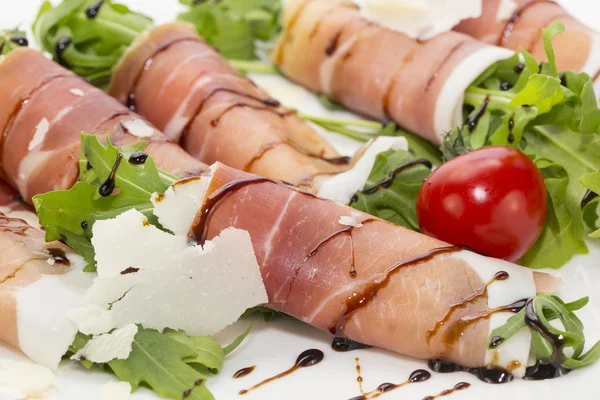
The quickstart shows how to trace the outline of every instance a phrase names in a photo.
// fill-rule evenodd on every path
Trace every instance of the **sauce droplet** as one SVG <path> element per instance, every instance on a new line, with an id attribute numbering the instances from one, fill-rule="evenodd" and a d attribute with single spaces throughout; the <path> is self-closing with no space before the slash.
<path id="1" fill-rule="evenodd" d="M 28 39 L 24 36 L 19 35 L 15 35 L 10 38 L 10 41 L 22 47 L 27 47 L 29 44 Z"/>
<path id="2" fill-rule="evenodd" d="M 132 164 L 139 165 L 144 164 L 148 158 L 148 154 L 144 152 L 140 151 L 136 152 L 135 152 L 129 157 L 128 162 Z"/>
<path id="3" fill-rule="evenodd" d="M 68 63 L 65 60 L 63 56 L 66 49 L 70 46 L 72 42 L 71 38 L 67 37 L 61 37 L 57 42 L 55 46 L 55 53 L 57 61 L 59 64 L 65 67 L 68 67 Z"/>
<path id="4" fill-rule="evenodd" d="M 367 345 L 344 338 L 337 337 L 334 338 L 331 346 L 334 351 L 341 352 L 347 352 L 362 349 L 367 349 L 373 347 L 368 345 Z"/>
<path id="5" fill-rule="evenodd" d="M 104 0 L 100 0 L 94 3 L 93 3 L 86 9 L 85 13 L 88 19 L 95 19 L 97 16 L 100 9 L 104 2 Z"/>
<path id="6" fill-rule="evenodd" d="M 445 390 L 434 396 L 428 396 L 422 399 L 425 400 L 433 400 L 440 397 L 447 396 L 455 392 L 456 391 L 464 390 L 470 387 L 471 386 L 469 383 L 465 382 L 459 382 L 451 389 Z"/>
<path id="7" fill-rule="evenodd" d="M 123 156 L 118 152 L 116 161 L 112 168 L 108 177 L 101 185 L 99 188 L 99 192 L 102 197 L 110 196 L 113 192 L 116 184 L 115 179 L 116 172 L 121 161 Z"/>
<path id="8" fill-rule="evenodd" d="M 264 385 L 270 382 L 274 381 L 290 374 L 299 369 L 313 366 L 321 362 L 324 358 L 324 354 L 321 350 L 315 349 L 310 349 L 301 353 L 296 360 L 294 366 L 289 369 L 274 376 L 264 380 L 253 386 L 248 389 L 242 390 L 238 394 L 243 395 Z"/>
<path id="9" fill-rule="evenodd" d="M 62 264 L 60 265 L 70 266 L 70 262 L 65 253 L 64 250 L 57 248 L 48 248 L 47 251 L 49 255 L 56 264 Z"/>
<path id="10" fill-rule="evenodd" d="M 475 368 L 463 367 L 448 361 L 440 360 L 430 360 L 428 363 L 429 368 L 433 371 L 439 373 L 467 372 L 473 375 L 483 382 L 493 384 L 502 384 L 510 382 L 514 379 L 513 375 L 507 371 L 499 368 L 487 367 L 481 367 Z"/>
<path id="11" fill-rule="evenodd" d="M 234 379 L 238 379 L 246 376 L 253 372 L 256 367 L 257 366 L 253 366 L 249 367 L 243 368 L 234 373 L 233 376 Z"/>

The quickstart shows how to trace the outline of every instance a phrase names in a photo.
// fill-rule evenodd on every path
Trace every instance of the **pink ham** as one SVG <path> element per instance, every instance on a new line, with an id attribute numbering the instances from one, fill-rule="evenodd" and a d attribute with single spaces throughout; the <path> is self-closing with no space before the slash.
<path id="1" fill-rule="evenodd" d="M 488 318 L 483 318 L 472 324 L 461 325 L 460 320 L 476 314 L 489 312 L 483 281 L 472 266 L 459 255 L 470 252 L 441 251 L 436 255 L 430 253 L 450 245 L 356 211 L 346 206 L 318 198 L 289 186 L 216 164 L 211 169 L 211 179 L 204 204 L 193 229 L 196 240 L 210 239 L 229 226 L 247 230 L 250 234 L 269 298 L 268 306 L 291 315 L 316 327 L 354 340 L 418 358 L 442 358 L 468 366 L 483 366 L 488 332 Z M 557 284 L 549 275 L 535 274 L 537 290 L 550 290 Z M 353 215 L 364 225 L 354 228 L 339 223 L 340 217 Z M 490 267 L 522 268 L 494 259 L 495 264 Z M 473 255 L 487 269 L 490 258 Z M 450 313 L 451 305 L 463 305 Z M 423 256 L 422 262 L 409 263 Z"/>
<path id="2" fill-rule="evenodd" d="M 182 147 L 193 156 L 208 164 L 219 160 L 230 166 L 272 178 L 283 179 L 294 184 L 310 184 L 316 176 L 339 172 L 348 168 L 348 160 L 342 158 L 308 125 L 231 67 L 227 61 L 200 39 L 192 25 L 173 23 L 155 28 L 141 35 L 131 46 L 114 71 L 109 93 L 141 114 L 175 141 L 180 141 Z"/>
<path id="3" fill-rule="evenodd" d="M 516 0 L 516 8 L 503 16 L 501 6 L 506 0 L 483 0 L 483 13 L 481 17 L 462 21 L 455 30 L 469 35 L 481 41 L 515 50 L 523 48 L 529 51 L 539 60 L 546 60 L 541 30 L 554 21 L 561 21 L 566 27 L 566 32 L 554 38 L 553 42 L 559 69 L 585 72 L 596 78 L 600 71 L 600 58 L 595 47 L 600 46 L 600 37 L 589 28 L 585 26 L 571 16 L 558 4 L 552 1 L 542 0 Z"/>
<path id="4" fill-rule="evenodd" d="M 272 58 L 285 75 L 313 91 L 324 93 L 353 110 L 381 120 L 393 119 L 403 127 L 437 143 L 445 129 L 450 129 L 454 126 L 448 123 L 441 125 L 436 121 L 439 104 L 448 100 L 439 98 L 449 78 L 462 62 L 481 51 L 489 51 L 488 46 L 465 35 L 449 32 L 422 43 L 402 34 L 372 23 L 362 18 L 358 9 L 346 1 L 296 0 L 286 7 L 285 30 Z M 491 63 L 477 67 L 471 81 Z M 466 87 L 454 89 L 459 95 Z"/>
<path id="5" fill-rule="evenodd" d="M 196 175 L 204 170 L 204 165 L 188 155 L 178 146 L 170 142 L 141 118 L 104 93 L 65 69 L 49 60 L 41 52 L 21 47 L 0 59 L 0 96 L 3 106 L 0 112 L 0 175 L 21 193 L 27 201 L 34 195 L 53 190 L 70 188 L 77 179 L 80 135 L 82 131 L 92 134 L 107 135 L 115 145 L 131 144 L 143 140 L 148 142 L 147 151 L 163 169 L 180 176 Z"/>

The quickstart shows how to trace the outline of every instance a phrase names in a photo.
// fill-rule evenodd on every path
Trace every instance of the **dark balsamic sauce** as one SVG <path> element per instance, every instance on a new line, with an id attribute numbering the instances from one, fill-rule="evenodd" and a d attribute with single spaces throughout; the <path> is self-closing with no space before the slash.
<path id="1" fill-rule="evenodd" d="M 431 373 L 423 369 L 419 369 L 412 372 L 407 381 L 397 384 L 387 382 L 380 385 L 374 390 L 352 398 L 349 400 L 364 400 L 376 398 L 384 394 L 412 383 L 418 383 L 426 381 L 431 378 Z"/>
<path id="2" fill-rule="evenodd" d="M 321 362 L 324 358 L 324 354 L 321 350 L 315 349 L 310 349 L 301 353 L 298 357 L 294 365 L 289 369 L 274 376 L 264 380 L 253 386 L 248 389 L 242 390 L 238 394 L 243 395 L 250 391 L 262 386 L 270 382 L 274 381 L 283 377 L 291 374 L 299 369 L 313 366 Z"/>
<path id="3" fill-rule="evenodd" d="M 54 263 L 63 265 L 68 266 L 70 266 L 70 262 L 65 253 L 64 250 L 57 248 L 48 248 L 47 251 L 50 256 L 54 261 Z"/>
<path id="4" fill-rule="evenodd" d="M 448 361 L 438 360 L 430 360 L 428 363 L 428 367 L 433 371 L 439 373 L 467 372 L 473 375 L 483 382 L 493 384 L 502 384 L 510 382 L 514 379 L 513 375 L 509 372 L 500 368 L 484 367 L 475 368 L 463 367 Z"/>
<path id="5" fill-rule="evenodd" d="M 116 172 L 120 164 L 123 157 L 121 153 L 118 153 L 116 161 L 112 168 L 108 177 L 101 185 L 99 188 L 99 192 L 102 197 L 110 196 L 113 192 L 116 184 L 115 179 Z"/>
<path id="6" fill-rule="evenodd" d="M 508 122 L 508 127 L 509 133 L 507 137 L 507 139 L 508 143 L 512 144 L 514 142 L 515 138 L 513 133 L 514 125 L 514 119 L 515 118 L 511 117 Z"/>
<path id="7" fill-rule="evenodd" d="M 89 19 L 94 19 L 96 18 L 98 14 L 100 9 L 104 2 L 104 0 L 100 0 L 96 2 L 91 4 L 85 11 L 86 17 Z"/>
<path id="8" fill-rule="evenodd" d="M 580 204 L 581 208 L 582 209 L 586 207 L 589 203 L 597 197 L 598 197 L 598 194 L 595 193 L 590 190 L 587 190 Z"/>
<path id="9" fill-rule="evenodd" d="M 145 62 L 143 66 L 138 73 L 133 82 L 130 92 L 127 97 L 126 105 L 130 110 L 135 112 L 137 108 L 136 104 L 136 100 L 135 92 L 138 85 L 143 75 L 143 73 L 149 69 L 153 63 L 154 59 L 160 54 L 168 49 L 177 43 L 189 41 L 199 42 L 202 39 L 191 37 L 182 37 L 170 41 L 164 44 L 155 50 L 149 57 Z"/>
<path id="10" fill-rule="evenodd" d="M 455 392 L 456 391 L 464 390 L 470 387 L 472 385 L 466 382 L 459 382 L 451 389 L 449 389 L 445 390 L 434 396 L 428 396 L 422 399 L 425 400 L 433 400 L 439 397 L 447 396 Z"/>
<path id="11" fill-rule="evenodd" d="M 561 73 L 560 76 L 561 85 L 565 87 L 567 87 L 567 82 L 566 75 L 565 73 Z"/>
<path id="12" fill-rule="evenodd" d="M 340 36 L 341 38 L 342 31 L 340 31 L 336 34 L 335 34 L 328 45 L 325 50 L 325 54 L 328 56 L 332 56 L 334 54 L 338 47 Z"/>
<path id="13" fill-rule="evenodd" d="M 55 53 L 57 61 L 59 64 L 65 67 L 68 67 L 68 63 L 66 61 L 63 56 L 66 50 L 72 43 L 72 39 L 68 37 L 61 37 L 57 42 L 55 46 Z"/>
<path id="14" fill-rule="evenodd" d="M 232 379 L 238 379 L 246 376 L 253 372 L 255 370 L 256 366 L 251 366 L 249 367 L 243 368 L 234 373 L 232 377 L 234 378 Z"/>
<path id="15" fill-rule="evenodd" d="M 372 347 L 372 346 L 353 341 L 345 338 L 335 337 L 332 342 L 331 346 L 334 351 L 341 352 L 346 352 L 363 349 L 367 349 Z"/>
<path id="16" fill-rule="evenodd" d="M 184 399 L 188 398 L 192 393 L 195 388 L 202 385 L 204 383 L 204 379 L 199 379 L 194 382 L 194 387 L 191 388 L 184 391 L 182 395 Z"/>
<path id="17" fill-rule="evenodd" d="M 367 195 L 376 193 L 379 189 L 386 188 L 390 187 L 393 183 L 397 175 L 406 170 L 410 168 L 418 165 L 422 165 L 430 169 L 432 168 L 432 164 L 429 160 L 425 159 L 418 159 L 401 164 L 389 173 L 388 177 L 377 183 L 360 191 L 362 193 Z"/>
<path id="18" fill-rule="evenodd" d="M 484 115 L 490 101 L 490 97 L 491 96 L 487 95 L 484 100 L 484 101 L 472 117 L 468 119 L 467 124 L 467 126 L 469 130 L 469 132 L 473 132 L 476 128 L 480 119 Z"/>
<path id="19" fill-rule="evenodd" d="M 19 35 L 15 35 L 10 38 L 10 41 L 16 44 L 21 47 L 27 47 L 29 44 L 28 39 L 24 36 Z"/>
<path id="20" fill-rule="evenodd" d="M 522 73 L 525 67 L 524 64 L 520 63 L 514 67 L 514 69 L 515 73 L 519 74 Z"/>
<path id="21" fill-rule="evenodd" d="M 124 275 L 131 274 L 135 273 L 139 271 L 139 268 L 129 267 L 128 268 L 120 272 L 120 275 Z"/>
<path id="22" fill-rule="evenodd" d="M 360 360 L 357 356 L 355 359 L 356 364 L 356 368 L 357 376 L 356 380 L 359 386 L 360 393 L 363 394 L 364 394 L 363 380 L 361 373 L 361 369 Z"/>
<path id="23" fill-rule="evenodd" d="M 509 279 L 509 274 L 504 271 L 500 271 L 495 274 L 493 278 L 488 282 L 479 290 L 469 297 L 458 303 L 453 304 L 441 320 L 439 320 L 433 328 L 427 331 L 426 337 L 429 342 L 438 332 L 441 328 L 447 324 L 454 313 L 459 310 L 463 309 L 469 305 L 474 303 L 487 295 L 488 289 L 491 284 L 497 281 L 503 281 Z"/>
<path id="24" fill-rule="evenodd" d="M 82 221 L 80 225 L 82 226 L 80 227 L 84 230 L 87 230 L 88 228 L 88 222 L 86 221 Z"/>
<path id="25" fill-rule="evenodd" d="M 259 106 L 246 103 L 242 102 L 235 102 L 226 108 L 220 115 L 213 119 L 210 123 L 212 127 L 216 127 L 225 114 L 237 108 L 241 108 L 246 107 L 256 110 L 261 111 L 266 111 L 271 112 L 283 118 L 294 113 L 290 110 L 281 112 L 276 110 L 271 106 Z"/>
<path id="26" fill-rule="evenodd" d="M 362 291 L 353 293 L 346 299 L 346 309 L 338 319 L 334 325 L 329 328 L 330 332 L 335 335 L 342 336 L 345 326 L 352 316 L 354 312 L 365 307 L 376 297 L 380 290 L 386 288 L 395 274 L 402 270 L 431 260 L 440 255 L 461 251 L 464 248 L 455 246 L 448 246 L 439 248 L 433 249 L 421 256 L 397 263 L 389 268 L 384 279 L 378 282 L 373 282 L 366 284 Z"/>
<path id="27" fill-rule="evenodd" d="M 511 90 L 510 89 L 514 86 L 509 82 L 505 81 L 500 84 L 500 90 L 505 91 Z"/>
<path id="28" fill-rule="evenodd" d="M 139 165 L 141 165 L 145 163 L 148 157 L 148 154 L 144 152 L 140 151 L 136 152 L 135 152 L 129 157 L 128 162 L 132 164 Z"/>

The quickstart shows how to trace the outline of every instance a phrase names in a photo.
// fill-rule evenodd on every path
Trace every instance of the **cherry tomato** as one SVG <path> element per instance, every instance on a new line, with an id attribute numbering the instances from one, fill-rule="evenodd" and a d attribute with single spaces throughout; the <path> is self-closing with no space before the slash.
<path id="1" fill-rule="evenodd" d="M 437 168 L 423 183 L 417 201 L 417 213 L 421 230 L 425 234 L 456 245 L 464 245 L 482 254 L 512 261 L 518 260 L 532 247 L 541 232 L 545 222 L 547 211 L 547 194 L 542 175 L 534 163 L 523 153 L 511 147 L 486 147 L 453 159 Z"/>

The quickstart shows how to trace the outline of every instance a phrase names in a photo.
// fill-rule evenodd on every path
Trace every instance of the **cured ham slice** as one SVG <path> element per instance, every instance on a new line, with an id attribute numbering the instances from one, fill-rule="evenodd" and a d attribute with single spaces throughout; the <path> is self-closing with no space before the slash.
<path id="1" fill-rule="evenodd" d="M 556 283 L 549 275 L 533 273 L 529 270 L 500 260 L 483 257 L 357 211 L 341 204 L 319 198 L 288 185 L 235 170 L 216 163 L 202 179 L 207 181 L 204 201 L 191 232 L 200 243 L 216 236 L 224 229 L 232 226 L 249 231 L 269 299 L 268 306 L 293 316 L 320 329 L 364 343 L 418 358 L 443 358 L 466 366 L 477 367 L 490 364 L 494 358 L 493 351 L 486 351 L 487 339 L 492 325 L 490 317 L 506 320 L 512 313 L 503 311 L 513 303 L 536 295 L 536 291 L 551 291 Z M 525 347 L 519 354 L 510 353 L 508 345 L 501 353 L 526 365 L 529 354 L 529 332 L 523 331 Z"/>
<path id="2" fill-rule="evenodd" d="M 504 47 L 513 50 L 525 49 L 532 53 L 538 60 L 546 60 L 541 30 L 554 21 L 562 22 L 566 27 L 566 32 L 553 38 L 553 43 L 559 69 L 585 72 L 597 80 L 600 70 L 600 35 L 584 25 L 571 16 L 558 4 L 552 1 L 542 0 L 519 0 L 508 2 L 504 0 L 483 0 L 483 13 L 481 17 L 462 21 L 455 29 L 487 43 Z"/>
<path id="3" fill-rule="evenodd" d="M 41 53 L 32 49 L 20 48 L 0 58 L 0 96 L 3 106 L 0 112 L 0 176 L 19 191 L 27 201 L 35 194 L 71 187 L 78 177 L 79 146 L 81 132 L 108 136 L 114 145 L 130 144 L 144 140 L 148 142 L 147 151 L 162 169 L 182 177 L 198 174 L 204 170 L 204 165 L 185 153 L 179 146 L 170 142 L 147 122 L 112 98 L 62 67 L 49 60 Z"/>
<path id="4" fill-rule="evenodd" d="M 76 334 L 77 328 L 66 316 L 66 312 L 83 299 L 84 292 L 91 283 L 92 278 L 82 272 L 85 263 L 81 257 L 75 254 L 66 246 L 59 242 L 45 243 L 43 232 L 34 226 L 38 226 L 36 215 L 17 199 L 17 194 L 4 183 L 0 181 L 0 206 L 2 210 L 0 214 L 0 339 L 20 349 L 35 361 L 55 369 Z M 31 226 L 25 219 L 32 222 Z"/>
<path id="5" fill-rule="evenodd" d="M 115 69 L 109 89 L 110 94 L 142 115 L 199 160 L 209 164 L 218 160 L 235 168 L 278 179 L 283 179 L 296 185 L 304 184 L 309 186 L 316 176 L 340 172 L 348 167 L 349 159 L 342 157 L 307 124 L 230 66 L 228 62 L 200 38 L 191 24 L 173 23 L 154 28 L 144 33 L 132 44 Z"/>
<path id="6" fill-rule="evenodd" d="M 381 120 L 394 120 L 404 127 L 434 142 L 439 142 L 442 135 L 461 123 L 464 92 L 476 77 L 494 62 L 511 56 L 511 52 L 484 44 L 465 35 L 454 32 L 441 34 L 427 41 L 420 42 L 402 34 L 372 23 L 361 17 L 359 10 L 349 2 L 343 1 L 294 0 L 286 6 L 284 20 L 285 31 L 272 58 L 285 75 L 313 91 L 324 93 L 353 110 Z"/>

